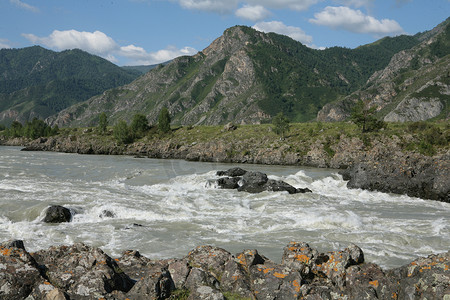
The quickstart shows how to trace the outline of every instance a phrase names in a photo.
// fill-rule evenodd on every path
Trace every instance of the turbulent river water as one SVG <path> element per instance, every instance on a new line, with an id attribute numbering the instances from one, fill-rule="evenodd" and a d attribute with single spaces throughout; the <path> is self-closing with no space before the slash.
<path id="1" fill-rule="evenodd" d="M 133 249 L 152 259 L 182 257 L 198 245 L 214 245 L 235 253 L 248 249 L 255 249 L 278 263 L 281 259 L 283 247 L 291 241 L 304 241 L 320 251 L 342 250 L 350 243 L 355 243 L 364 250 L 366 261 L 375 262 L 386 268 L 400 266 L 420 256 L 449 251 L 450 247 L 450 204 L 376 192 L 347 189 L 345 181 L 333 170 L 296 167 L 252 165 L 239 166 L 249 170 L 262 171 L 274 179 L 281 179 L 297 187 L 309 187 L 314 193 L 290 195 L 286 193 L 266 192 L 255 194 L 219 189 L 208 181 L 216 178 L 215 172 L 239 165 L 191 162 L 179 160 L 160 160 L 122 156 L 98 156 L 45 152 L 21 152 L 19 147 L 0 147 L 0 241 L 22 239 L 30 252 L 56 245 L 80 242 L 99 247 L 114 257 L 119 257 L 124 250 Z M 71 209 L 74 214 L 72 223 L 46 224 L 42 222 L 45 210 L 49 205 L 62 205 Z"/>

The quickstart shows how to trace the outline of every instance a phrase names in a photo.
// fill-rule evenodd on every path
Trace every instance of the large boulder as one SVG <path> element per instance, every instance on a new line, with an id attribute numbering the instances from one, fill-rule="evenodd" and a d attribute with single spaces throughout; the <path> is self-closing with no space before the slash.
<path id="1" fill-rule="evenodd" d="M 238 191 L 252 193 L 259 193 L 265 191 L 271 191 L 275 192 L 286 191 L 290 194 L 313 192 L 307 188 L 296 188 L 286 182 L 278 180 L 269 179 L 267 175 L 261 172 L 249 171 L 239 168 L 232 168 L 225 171 L 218 171 L 217 176 L 225 176 L 216 180 L 217 185 L 221 188 L 226 189 L 237 189 Z"/>
<path id="2" fill-rule="evenodd" d="M 22 240 L 15 240 L 1 243 L 0 246 L 0 299 L 16 300 L 29 299 L 41 299 L 66 300 L 66 294 L 48 281 L 45 274 L 35 260 L 26 250 Z"/>
<path id="3" fill-rule="evenodd" d="M 100 298 L 105 296 L 115 291 L 127 292 L 133 287 L 134 283 L 119 267 L 115 261 L 100 249 L 91 247 L 81 243 L 77 243 L 70 246 L 51 247 L 46 250 L 41 250 L 33 254 L 34 259 L 45 269 L 45 273 L 49 282 L 63 290 L 72 298 L 77 299 L 94 296 Z"/>
<path id="4" fill-rule="evenodd" d="M 48 223 L 57 223 L 70 222 L 72 219 L 72 214 L 70 210 L 70 209 L 64 207 L 59 205 L 52 205 L 46 210 L 45 215 L 43 222 Z"/>

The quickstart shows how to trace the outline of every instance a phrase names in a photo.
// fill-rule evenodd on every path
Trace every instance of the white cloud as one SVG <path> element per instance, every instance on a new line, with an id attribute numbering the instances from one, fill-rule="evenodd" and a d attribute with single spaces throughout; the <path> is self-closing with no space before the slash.
<path id="1" fill-rule="evenodd" d="M 245 2 L 249 3 L 249 4 L 266 6 L 266 7 L 278 9 L 290 9 L 299 11 L 303 11 L 307 9 L 311 6 L 321 1 L 322 0 L 246 0 Z"/>
<path id="2" fill-rule="evenodd" d="M 221 0 L 168 0 L 178 2 L 181 6 L 188 9 L 214 12 L 224 14 L 228 14 L 234 11 L 238 6 L 238 4 L 242 4 L 245 6 L 258 6 L 271 8 L 278 9 L 290 9 L 300 11 L 306 10 L 311 6 L 321 1 L 322 0 L 225 0 L 227 1 Z"/>
<path id="3" fill-rule="evenodd" d="M 11 3 L 19 7 L 30 11 L 35 13 L 39 12 L 39 10 L 38 8 L 23 2 L 19 0 L 10 0 L 10 4 Z"/>
<path id="4" fill-rule="evenodd" d="M 376 0 L 335 0 L 334 2 L 345 5 L 345 6 L 364 7 L 368 7 Z"/>
<path id="5" fill-rule="evenodd" d="M 259 31 L 266 32 L 274 32 L 280 34 L 286 35 L 304 44 L 309 45 L 312 43 L 312 37 L 306 34 L 302 29 L 298 27 L 288 26 L 281 22 L 277 21 L 272 21 L 270 22 L 260 22 L 254 25 L 253 28 Z"/>
<path id="6" fill-rule="evenodd" d="M 231 13 L 237 6 L 239 0 L 229 0 L 225 1 L 221 0 L 178 0 L 179 4 L 183 7 L 189 9 L 207 11 L 215 12 L 220 13 Z"/>
<path id="7" fill-rule="evenodd" d="M 262 20 L 266 18 L 270 15 L 270 12 L 262 6 L 258 5 L 254 6 L 247 5 L 244 5 L 242 8 L 238 9 L 235 13 L 236 16 L 241 18 L 250 20 L 255 22 L 258 21 Z"/>
<path id="8" fill-rule="evenodd" d="M 147 65 L 156 64 L 168 61 L 180 56 L 189 55 L 193 55 L 197 53 L 197 50 L 191 47 L 185 47 L 181 49 L 171 46 L 165 49 L 154 52 L 147 52 L 141 47 L 137 47 L 133 45 L 127 45 L 129 46 L 120 47 L 119 54 L 132 60 L 132 65 Z"/>
<path id="9" fill-rule="evenodd" d="M 63 31 L 55 30 L 47 37 L 41 37 L 31 34 L 23 34 L 24 37 L 36 44 L 42 44 L 48 47 L 59 50 L 72 49 L 78 48 L 97 55 L 104 56 L 106 55 L 118 47 L 114 40 L 102 32 L 98 31 L 92 32 L 82 32 L 74 30 Z"/>
<path id="10" fill-rule="evenodd" d="M 365 15 L 359 10 L 354 10 L 347 7 L 341 7 L 327 7 L 322 11 L 314 15 L 315 19 L 310 19 L 309 21 L 314 24 L 327 26 L 336 29 L 341 29 L 357 33 L 367 33 L 376 35 L 395 34 L 399 34 L 404 32 L 401 26 L 394 20 L 386 19 L 378 20 L 371 16 Z"/>
<path id="11" fill-rule="evenodd" d="M 70 30 L 64 31 L 54 30 L 48 37 L 39 37 L 33 34 L 23 34 L 23 36 L 33 43 L 43 45 L 55 50 L 80 49 L 85 51 L 102 57 L 109 60 L 114 63 L 117 63 L 123 59 L 127 60 L 127 65 L 150 64 L 156 64 L 161 63 L 182 55 L 192 55 L 197 52 L 194 48 L 188 47 L 180 49 L 172 47 L 154 52 L 147 52 L 144 48 L 133 45 L 121 46 L 115 42 L 112 38 L 100 31 L 90 32 L 82 32 L 74 30 Z"/>
<path id="12" fill-rule="evenodd" d="M 11 48 L 11 47 L 8 40 L 4 39 L 0 39 L 0 49 L 9 48 L 7 49 Z"/>

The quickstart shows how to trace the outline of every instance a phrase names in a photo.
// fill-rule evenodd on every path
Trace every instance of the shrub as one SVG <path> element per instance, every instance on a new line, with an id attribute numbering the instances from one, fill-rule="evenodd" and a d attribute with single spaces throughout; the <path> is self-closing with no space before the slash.
<path id="1" fill-rule="evenodd" d="M 129 128 L 127 124 L 124 120 L 119 120 L 116 124 L 113 129 L 113 133 L 115 138 L 118 142 L 120 144 L 127 144 L 132 142 L 133 138 L 130 132 Z"/>
<path id="2" fill-rule="evenodd" d="M 131 132 L 132 133 L 134 137 L 139 138 L 143 137 L 150 127 L 149 126 L 148 121 L 145 115 L 139 114 L 135 114 L 133 118 L 130 126 Z"/>
<path id="3" fill-rule="evenodd" d="M 101 134 L 105 134 L 107 129 L 108 122 L 106 113 L 104 112 L 102 112 L 99 116 L 99 120 L 98 129 Z"/>
<path id="4" fill-rule="evenodd" d="M 285 133 L 287 133 L 290 129 L 289 120 L 288 118 L 284 116 L 283 112 L 280 112 L 274 117 L 272 123 L 273 127 L 272 127 L 274 132 L 279 135 L 283 138 L 285 137 Z"/>
<path id="5" fill-rule="evenodd" d="M 166 107 L 163 107 L 161 111 L 160 112 L 158 119 L 158 126 L 159 130 L 163 133 L 166 133 L 170 131 L 170 121 L 171 123 L 170 115 Z"/>
<path id="6" fill-rule="evenodd" d="M 363 133 L 368 132 L 377 131 L 382 128 L 386 127 L 385 121 L 378 120 L 375 116 L 376 107 L 369 107 L 367 102 L 366 103 L 361 100 L 359 100 L 356 104 L 352 111 L 351 116 L 351 120 L 361 129 Z"/>

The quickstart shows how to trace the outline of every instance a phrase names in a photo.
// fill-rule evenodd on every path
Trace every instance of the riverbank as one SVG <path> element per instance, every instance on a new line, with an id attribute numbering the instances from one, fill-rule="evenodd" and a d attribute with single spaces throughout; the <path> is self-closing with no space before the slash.
<path id="1" fill-rule="evenodd" d="M 125 251 L 121 257 L 113 259 L 98 248 L 91 247 L 81 243 L 68 246 L 55 246 L 29 254 L 22 240 L 4 242 L 0 244 L 0 266 L 3 270 L 0 276 L 0 298 L 13 300 L 20 299 L 197 299 L 323 299 L 447 299 L 450 292 L 450 252 L 419 258 L 404 266 L 389 270 L 383 270 L 378 265 L 365 261 L 363 252 L 358 246 L 351 244 L 345 250 L 322 253 L 303 242 L 290 242 L 284 249 L 281 264 L 275 263 L 256 250 L 245 250 L 234 255 L 223 249 L 210 246 L 201 246 L 194 249 L 182 258 L 155 260 L 142 256 L 138 251 Z"/>
<path id="2" fill-rule="evenodd" d="M 130 155 L 154 158 L 181 159 L 194 161 L 305 166 L 342 169 L 350 188 L 358 188 L 403 194 L 415 197 L 450 202 L 450 152 L 448 143 L 449 131 L 446 122 L 423 126 L 399 124 L 389 124 L 388 128 L 377 133 L 360 134 L 356 126 L 346 123 L 323 123 L 293 124 L 288 135 L 283 139 L 272 132 L 270 125 L 248 125 L 235 128 L 216 126 L 184 127 L 177 129 L 166 135 L 151 132 L 145 137 L 130 144 L 118 144 L 114 139 L 111 131 L 103 135 L 98 134 L 94 128 L 74 129 L 64 129 L 56 136 L 29 141 L 24 139 L 9 139 L 1 142 L 5 145 L 20 145 L 31 151 L 51 151 L 88 154 Z"/>

